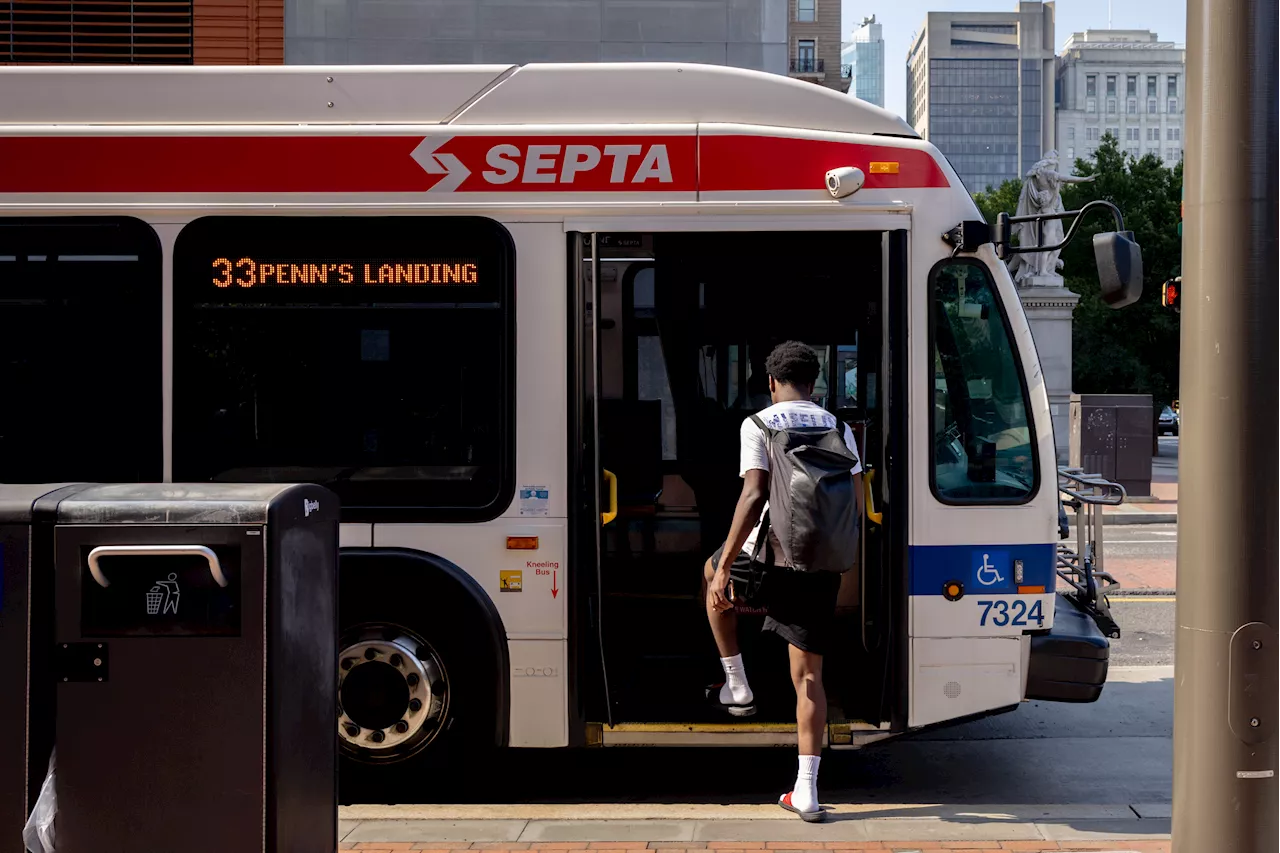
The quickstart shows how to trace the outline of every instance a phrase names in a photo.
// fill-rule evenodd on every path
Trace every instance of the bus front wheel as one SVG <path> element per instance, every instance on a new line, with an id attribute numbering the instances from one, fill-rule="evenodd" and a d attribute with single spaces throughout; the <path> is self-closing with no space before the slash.
<path id="1" fill-rule="evenodd" d="M 473 756 L 493 745 L 495 732 L 493 670 L 480 637 L 473 636 L 478 619 L 452 590 L 447 579 L 426 577 L 420 571 L 396 578 L 362 570 L 340 581 L 341 629 L 337 664 L 339 684 L 337 718 L 340 758 L 339 781 L 341 802 L 417 803 L 434 802 L 445 792 L 457 759 L 465 754 Z"/>

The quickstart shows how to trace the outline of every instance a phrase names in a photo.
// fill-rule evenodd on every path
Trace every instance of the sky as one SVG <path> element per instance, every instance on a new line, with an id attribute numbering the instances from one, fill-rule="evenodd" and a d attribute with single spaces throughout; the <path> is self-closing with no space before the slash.
<path id="1" fill-rule="evenodd" d="M 842 0 L 843 40 L 848 41 L 863 18 L 874 14 L 883 27 L 885 46 L 886 107 L 900 115 L 905 115 L 905 60 L 913 34 L 922 28 L 928 11 L 1010 11 L 1016 8 L 1017 0 Z M 1186 3 L 1164 0 L 1059 0 L 1056 4 L 1055 42 L 1060 51 L 1064 41 L 1074 32 L 1108 28 L 1108 7 L 1111 11 L 1111 26 L 1116 29 L 1153 29 L 1162 40 L 1186 44 Z"/>

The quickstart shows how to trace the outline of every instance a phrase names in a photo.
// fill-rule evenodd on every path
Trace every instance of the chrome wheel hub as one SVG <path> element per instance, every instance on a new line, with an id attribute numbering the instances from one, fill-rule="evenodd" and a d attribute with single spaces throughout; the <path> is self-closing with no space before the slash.
<path id="1" fill-rule="evenodd" d="M 339 655 L 339 733 L 343 750 L 359 759 L 372 762 L 402 760 L 423 748 L 436 736 L 446 716 L 448 691 L 443 664 L 429 645 L 408 631 L 368 625 L 345 639 L 347 643 Z"/>

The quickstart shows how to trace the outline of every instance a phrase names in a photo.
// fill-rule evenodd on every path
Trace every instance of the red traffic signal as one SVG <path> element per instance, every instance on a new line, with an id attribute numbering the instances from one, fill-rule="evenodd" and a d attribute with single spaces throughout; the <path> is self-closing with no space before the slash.
<path id="1" fill-rule="evenodd" d="M 1181 278 L 1177 277 L 1163 283 L 1162 288 L 1162 306 L 1168 308 L 1172 308 L 1175 312 L 1180 313 Z"/>

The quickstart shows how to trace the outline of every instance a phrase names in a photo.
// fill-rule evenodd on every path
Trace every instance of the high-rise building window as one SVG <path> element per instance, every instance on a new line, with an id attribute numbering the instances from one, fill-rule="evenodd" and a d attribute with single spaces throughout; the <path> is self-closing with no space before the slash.
<path id="1" fill-rule="evenodd" d="M 1140 127 L 1128 127 L 1126 130 L 1126 137 L 1128 141 L 1140 141 Z"/>
<path id="2" fill-rule="evenodd" d="M 1177 75 L 1170 75 L 1167 79 L 1167 97 L 1174 98 L 1178 96 L 1177 84 Z"/>
<path id="3" fill-rule="evenodd" d="M 1067 159 L 1072 162 L 1075 158 L 1075 151 L 1074 147 L 1068 147 L 1067 152 Z"/>
<path id="4" fill-rule="evenodd" d="M 1109 97 L 1115 97 L 1117 94 L 1117 79 L 1116 75 L 1107 75 L 1106 80 L 1106 95 Z"/>
<path id="5" fill-rule="evenodd" d="M 1147 100 L 1147 112 L 1150 114 L 1156 114 L 1158 111 L 1158 99 L 1153 97 Z"/>
<path id="6" fill-rule="evenodd" d="M 1086 93 L 1087 97 L 1096 97 L 1097 93 L 1097 74 L 1090 74 L 1086 76 Z"/>
<path id="7" fill-rule="evenodd" d="M 1111 136 L 1115 140 L 1119 141 L 1120 137 L 1119 127 L 1107 127 L 1105 133 Z"/>
<path id="8" fill-rule="evenodd" d="M 1181 141 L 1181 128 L 1175 127 L 1171 127 L 1167 129 L 1167 140 L 1172 141 Z"/>
<path id="9" fill-rule="evenodd" d="M 1160 130 L 1157 126 L 1148 128 L 1148 133 L 1147 137 L 1148 141 L 1160 141 Z"/>
<path id="10" fill-rule="evenodd" d="M 1107 110 L 1108 114 L 1115 114 L 1117 111 L 1117 98 L 1107 98 Z"/>
<path id="11" fill-rule="evenodd" d="M 1178 110 L 1178 98 L 1168 98 L 1168 112 L 1171 114 L 1177 114 Z"/>
<path id="12" fill-rule="evenodd" d="M 1129 98 L 1127 101 L 1127 114 L 1132 115 L 1137 115 L 1137 98 Z"/>
<path id="13" fill-rule="evenodd" d="M 1087 112 L 1093 113 L 1097 111 L 1097 102 L 1096 98 L 1087 98 L 1086 108 Z"/>
<path id="14" fill-rule="evenodd" d="M 1067 138 L 1069 141 L 1073 141 L 1075 137 L 1075 127 L 1067 127 Z"/>
<path id="15" fill-rule="evenodd" d="M 1126 82 L 1126 97 L 1137 97 L 1137 75 L 1128 75 Z"/>
<path id="16" fill-rule="evenodd" d="M 1156 98 L 1158 94 L 1157 91 L 1157 76 L 1153 75 L 1149 75 L 1147 78 L 1147 97 L 1152 98 Z"/>
<path id="17" fill-rule="evenodd" d="M 799 22 L 812 22 L 816 21 L 816 11 L 815 6 L 816 0 L 796 0 L 796 20 Z"/>

